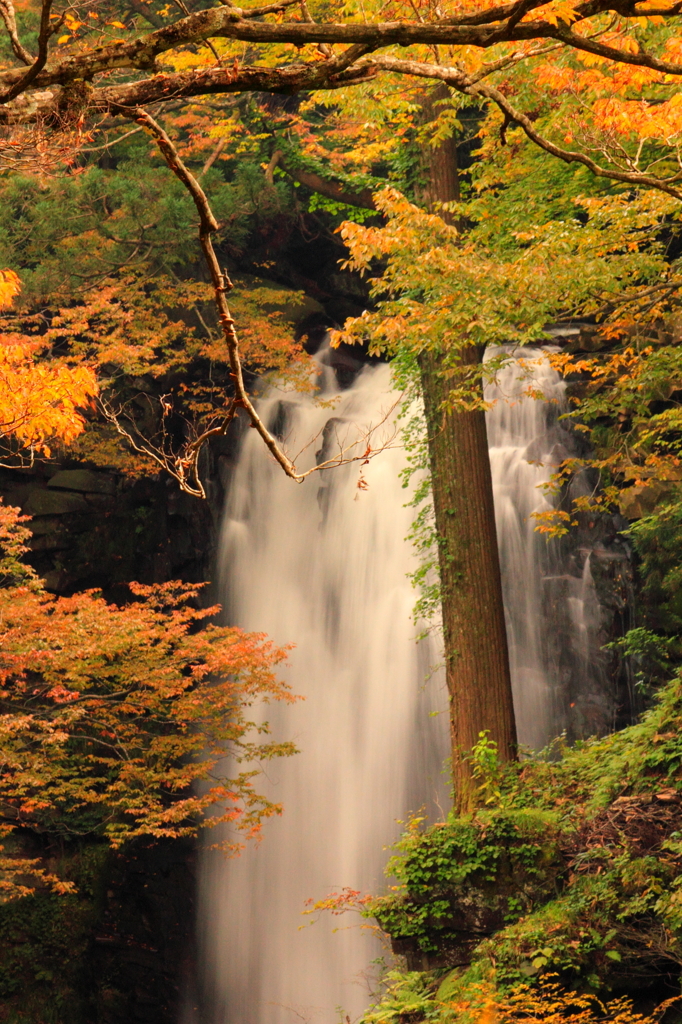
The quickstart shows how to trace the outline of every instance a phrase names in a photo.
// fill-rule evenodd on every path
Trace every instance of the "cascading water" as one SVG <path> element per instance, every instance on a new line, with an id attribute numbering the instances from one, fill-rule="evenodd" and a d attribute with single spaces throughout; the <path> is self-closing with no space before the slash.
<path id="1" fill-rule="evenodd" d="M 551 498 L 545 487 L 556 468 L 567 458 L 585 454 L 579 437 L 559 420 L 567 408 L 564 381 L 549 363 L 548 349 L 528 348 L 507 351 L 515 356 L 497 373 L 495 383 L 486 388 L 486 398 L 495 404 L 486 415 L 515 709 L 520 743 L 537 750 L 563 731 L 571 739 L 604 733 L 625 722 L 632 699 L 627 692 L 627 666 L 602 646 L 628 629 L 631 595 L 629 550 L 617 533 L 622 524 L 607 516 L 584 517 L 578 529 L 562 540 L 550 539 L 537 531 L 533 513 L 551 509 Z M 594 491 L 598 484 L 589 470 L 575 473 L 570 485 L 568 499 Z"/>
<path id="2" fill-rule="evenodd" d="M 555 665 L 548 664 L 547 635 L 552 626 L 547 620 L 544 604 L 543 581 L 549 574 L 550 549 L 545 538 L 537 532 L 533 513 L 552 508 L 544 489 L 556 465 L 569 455 L 565 444 L 569 436 L 557 424 L 558 414 L 563 411 L 565 385 L 557 372 L 552 369 L 543 350 L 525 348 L 518 358 L 511 360 L 498 371 L 495 382 L 486 388 L 486 399 L 493 404 L 487 414 L 487 426 L 503 587 L 511 672 L 519 742 L 534 749 L 541 749 L 555 733 L 556 721 L 553 687 Z M 530 388 L 544 396 L 542 401 L 527 394 Z M 499 354 L 502 350 L 493 350 L 489 355 Z"/>
<path id="3" fill-rule="evenodd" d="M 248 629 L 267 632 L 277 643 L 296 643 L 286 678 L 305 702 L 266 708 L 275 738 L 294 740 L 302 753 L 267 767 L 262 786 L 268 797 L 284 805 L 283 817 L 267 822 L 262 843 L 231 862 L 214 853 L 203 856 L 200 921 L 207 1006 L 203 1024 L 289 1024 L 354 1019 L 367 1004 L 369 963 L 383 952 L 376 935 L 345 918 L 324 918 L 311 925 L 302 914 L 306 902 L 346 887 L 363 892 L 381 891 L 385 848 L 400 832 L 396 820 L 425 806 L 431 818 L 441 816 L 445 802 L 442 763 L 447 754 L 447 727 L 446 702 L 441 672 L 430 672 L 439 655 L 428 640 L 416 644 L 411 612 L 416 597 L 406 576 L 415 564 L 407 535 L 412 516 L 398 477 L 405 456 L 393 446 L 362 468 L 365 484 L 359 487 L 358 464 L 314 474 L 297 487 L 273 464 L 253 430 L 247 432 L 229 496 L 224 529 L 222 563 L 230 620 Z M 521 742 L 538 748 L 564 727 L 566 699 L 590 686 L 584 679 L 597 638 L 600 609 L 591 575 L 589 550 L 565 568 L 554 547 L 535 532 L 531 513 L 548 505 L 542 489 L 554 464 L 569 455 L 570 434 L 557 423 L 564 387 L 541 350 L 527 350 L 503 369 L 486 397 L 496 402 L 487 417 L 515 701 Z M 315 465 L 315 449 L 344 443 L 381 421 L 393 403 L 388 366 L 365 368 L 351 388 L 336 395 L 333 412 L 305 397 L 272 392 L 261 402 L 260 411 L 292 452 L 305 448 L 299 464 Z M 522 397 L 530 378 L 546 400 Z"/>
<path id="4" fill-rule="evenodd" d="M 203 910 L 211 1024 L 292 1024 L 304 1021 L 335 1022 L 338 1007 L 353 1020 L 367 1004 L 370 962 L 383 952 L 377 937 L 358 921 L 325 917 L 313 924 L 302 915 L 307 898 L 319 899 L 344 887 L 367 892 L 381 889 L 385 849 L 401 831 L 396 821 L 426 804 L 433 819 L 435 803 L 445 804 L 447 788 L 441 772 L 447 752 L 447 716 L 429 714 L 447 705 L 440 675 L 425 681 L 438 655 L 426 642 L 417 643 L 411 616 L 415 596 L 406 575 L 415 564 L 406 538 L 412 516 L 398 475 L 405 459 L 400 448 L 389 448 L 363 468 L 361 488 L 358 464 L 320 472 L 297 487 L 271 462 L 254 432 L 245 441 L 226 510 L 222 558 L 231 620 L 249 629 L 267 632 L 277 642 L 296 644 L 286 678 L 304 702 L 265 709 L 276 738 L 293 739 L 302 753 L 268 767 L 262 784 L 268 796 L 284 805 L 283 818 L 267 822 L 263 842 L 229 863 L 216 856 L 205 857 Z M 285 436 L 289 452 L 309 446 L 298 464 L 315 465 L 315 450 L 333 438 L 343 446 L 383 419 L 394 403 L 388 366 L 365 368 L 352 388 L 338 395 L 332 412 L 307 398 L 272 393 L 260 406 L 262 415 Z"/>

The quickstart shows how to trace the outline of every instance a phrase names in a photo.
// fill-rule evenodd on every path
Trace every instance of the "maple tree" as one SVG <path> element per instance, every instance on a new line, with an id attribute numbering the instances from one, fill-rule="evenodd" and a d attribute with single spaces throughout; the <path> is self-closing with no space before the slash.
<path id="1" fill-rule="evenodd" d="M 261 762 L 295 752 L 292 743 L 269 741 L 267 723 L 253 724 L 245 710 L 256 702 L 296 699 L 273 672 L 287 654 L 260 635 L 212 623 L 217 607 L 197 608 L 199 586 L 176 582 L 147 586 L 131 583 L 131 602 L 122 606 L 110 605 L 94 590 L 61 599 L 50 594 L 23 559 L 31 529 L 18 509 L 0 504 L 0 618 L 0 838 L 25 828 L 52 839 L 99 837 L 116 848 L 137 837 L 175 837 L 195 835 L 198 829 L 228 823 L 231 830 L 219 846 L 234 853 L 260 830 L 262 820 L 282 809 L 258 794 L 253 785 Z M 35 874 L 35 882 L 60 887 L 61 883 L 24 859 L 0 858 L 0 885 L 6 896 L 22 895 L 30 888 L 16 876 Z"/>
<path id="2" fill-rule="evenodd" d="M 37 357 L 46 346 L 35 339 L 19 334 L 0 334 L 0 436 L 6 456 L 15 464 L 34 457 L 36 452 L 49 457 L 50 451 L 49 443 L 54 440 L 67 443 L 75 439 L 85 428 L 81 409 L 88 404 L 97 389 L 96 377 L 87 365 L 69 365 L 63 360 L 40 361 Z M 19 277 L 11 270 L 0 270 L 0 310 L 9 306 L 20 290 Z"/>
<path id="3" fill-rule="evenodd" d="M 429 423 L 452 414 L 452 430 L 468 414 L 480 434 L 483 369 L 479 354 L 490 342 L 539 340 L 549 317 L 579 315 L 606 324 L 616 347 L 642 335 L 645 322 L 674 312 L 678 287 L 674 255 L 680 188 L 679 132 L 677 6 L 664 4 L 517 0 L 506 4 L 354 4 L 316 6 L 288 0 L 249 10 L 227 6 L 183 10 L 184 17 L 142 2 L 129 12 L 113 6 L 26 9 L 18 15 L 6 0 L 3 15 L 11 52 L 1 76 L 7 167 L 18 167 L 33 138 L 41 139 L 43 167 L 103 136 L 105 152 L 144 129 L 157 143 L 162 157 L 197 207 L 203 249 L 222 328 L 225 400 L 196 419 L 192 438 L 168 456 L 161 442 L 151 453 L 186 487 L 202 491 L 197 469 L 200 446 L 243 408 L 284 471 L 301 479 L 286 450 L 260 421 L 243 379 L 239 333 L 225 295 L 232 287 L 210 238 L 229 239 L 231 224 L 221 227 L 200 178 L 246 149 L 262 157 L 263 180 L 273 189 L 290 180 L 316 191 L 337 224 L 348 205 L 386 213 L 385 228 L 344 228 L 356 268 L 388 260 L 388 277 L 376 278 L 377 310 L 348 328 L 347 339 L 373 336 L 375 347 L 402 360 L 403 367 L 435 385 Z M 642 389 L 645 362 L 652 385 L 674 361 L 635 342 L 638 371 L 625 376 L 622 353 L 604 374 L 602 359 L 563 364 L 566 372 L 595 373 L 592 410 L 597 418 L 626 392 L 652 430 L 639 430 L 641 456 L 627 472 L 658 472 L 675 414 L 654 422 Z M 450 193 L 424 184 L 424 154 L 467 132 L 476 158 Z M 235 94 L 268 93 L 301 94 L 291 110 L 235 108 Z M 432 211 L 430 221 L 395 192 L 376 195 L 387 179 Z M 601 468 L 623 472 L 623 463 L 610 455 Z M 437 213 L 454 224 L 449 233 L 432 216 Z M 29 53 L 21 39 L 30 29 L 35 44 Z M 499 749 L 512 751 L 509 728 Z M 479 443 L 472 464 L 484 458 Z M 473 736 L 488 723 L 475 721 Z M 119 257 L 119 290 L 125 260 Z M 156 118 L 144 109 L 159 104 Z"/>
<path id="4" fill-rule="evenodd" d="M 521 128 L 529 140 L 553 156 L 618 182 L 655 188 L 677 199 L 675 161 L 676 101 L 669 84 L 675 74 L 674 10 L 634 4 L 614 12 L 608 4 L 528 3 L 445 11 L 427 6 L 417 14 L 399 5 L 379 6 L 369 22 L 367 10 L 349 6 L 324 12 L 325 22 L 317 24 L 307 6 L 295 20 L 285 21 L 294 3 L 285 2 L 247 11 L 229 8 L 194 11 L 179 19 L 145 4 L 121 19 L 113 8 L 71 7 L 65 14 L 42 7 L 40 28 L 30 8 L 27 22 L 37 34 L 38 56 L 34 62 L 20 40 L 21 20 L 10 3 L 3 16 L 11 50 L 10 63 L 22 61 L 29 71 L 4 70 L 4 106 L 9 144 L 29 125 L 48 139 L 72 134 L 76 150 L 86 130 L 96 126 L 91 117 L 103 111 L 141 122 L 160 141 L 141 103 L 194 98 L 251 91 L 335 90 L 341 118 L 354 109 L 375 115 L 380 105 L 389 108 L 381 117 L 387 126 L 394 111 L 411 103 L 399 78 L 434 81 L 487 108 L 487 120 L 480 132 L 490 148 L 494 132 L 503 144 L 513 129 Z M 337 172 L 344 162 L 356 180 L 344 188 L 327 183 L 326 194 L 369 204 L 372 152 L 376 163 L 377 145 L 366 146 L 367 127 L 345 134 L 353 143 L 352 165 L 317 136 L 316 141 L 296 117 L 281 120 L 280 127 L 298 134 L 304 156 L 331 158 Z M 219 142 L 205 163 L 206 171 L 232 147 L 241 130 L 224 100 L 210 126 L 204 113 L 194 114 L 190 134 L 204 147 L 211 137 Z M 266 175 L 283 166 L 296 180 L 324 190 L 329 176 L 308 170 L 281 150 L 281 131 L 273 131 L 275 142 Z M 451 103 L 437 120 L 433 142 L 453 127 L 457 106 Z M 287 472 L 288 457 L 264 431 L 263 438 Z M 230 373 L 239 386 L 241 355 L 235 348 Z M 203 427 L 193 431 L 191 458 L 207 434 Z M 557 144 L 560 137 L 584 143 L 575 152 Z M 402 135 L 383 141 L 389 153 L 404 140 L 405 118 Z M 262 63 L 244 65 L 241 43 L 250 44 L 249 58 Z M 180 459 L 175 469 L 183 487 L 188 479 Z M 407 47 L 414 48 L 409 61 L 395 56 Z M 238 393 L 238 402 L 249 410 L 248 394 Z M 300 50 L 310 45 L 309 60 L 300 61 Z M 532 118 L 517 103 L 532 103 Z M 366 102 L 354 102 L 351 85 Z M 336 44 L 351 43 L 345 50 L 328 49 Z M 589 117 L 585 114 L 587 96 L 592 100 Z M 144 19 L 155 29 L 144 32 Z"/>

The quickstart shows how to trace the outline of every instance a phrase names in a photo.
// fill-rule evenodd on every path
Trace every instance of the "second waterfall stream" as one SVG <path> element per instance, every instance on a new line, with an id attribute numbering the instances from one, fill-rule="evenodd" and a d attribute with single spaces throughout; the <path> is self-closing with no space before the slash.
<path id="1" fill-rule="evenodd" d="M 265 823 L 262 841 L 231 861 L 211 851 L 203 856 L 200 901 L 200 957 L 205 974 L 206 1024 L 333 1024 L 355 1020 L 368 1005 L 378 965 L 371 962 L 389 955 L 372 929 L 356 915 L 305 917 L 306 902 L 345 889 L 377 893 L 385 889 L 386 848 L 399 836 L 403 820 L 413 812 L 437 821 L 447 812 L 448 788 L 443 769 L 448 752 L 447 699 L 435 640 L 417 641 L 412 615 L 416 595 L 408 578 L 416 560 L 407 536 L 414 513 L 400 479 L 406 456 L 399 446 L 390 446 L 361 470 L 357 463 L 311 475 L 302 485 L 293 484 L 270 459 L 255 431 L 247 431 L 226 506 L 221 558 L 225 605 L 231 622 L 267 634 L 277 643 L 295 643 L 284 677 L 303 701 L 262 709 L 276 739 L 293 741 L 301 753 L 266 765 L 258 788 L 285 808 L 281 817 Z M 528 516 L 546 502 L 538 485 L 547 480 L 551 469 L 543 464 L 563 387 L 540 352 L 534 373 L 549 402 L 520 397 L 528 377 L 515 361 L 503 370 L 491 398 L 498 399 L 487 417 L 520 741 L 541 746 L 553 733 L 553 706 L 543 634 L 551 625 L 542 611 L 543 550 Z M 332 410 L 307 397 L 272 392 L 259 404 L 261 415 L 286 438 L 288 452 L 305 451 L 299 463 L 307 469 L 330 431 L 344 444 L 386 418 L 395 403 L 389 366 L 365 367 L 351 388 L 337 394 Z M 576 633 L 587 628 L 576 610 Z"/>

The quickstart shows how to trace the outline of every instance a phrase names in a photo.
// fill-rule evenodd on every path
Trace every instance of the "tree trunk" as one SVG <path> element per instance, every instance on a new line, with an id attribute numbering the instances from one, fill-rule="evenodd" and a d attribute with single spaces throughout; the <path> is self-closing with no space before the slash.
<path id="1" fill-rule="evenodd" d="M 446 673 L 449 694 L 455 810 L 463 813 L 473 809 L 476 792 L 467 755 L 484 729 L 497 744 L 501 761 L 516 757 L 516 737 L 491 478 L 484 411 L 452 411 L 448 404 L 450 388 L 443 370 L 443 354 L 427 349 L 419 357 L 422 391 L 426 417 L 439 559 Z M 429 207 L 459 199 L 456 142 L 452 137 L 436 148 L 424 149 L 426 180 L 424 200 Z M 460 363 L 469 365 L 480 362 L 483 352 L 471 346 L 459 354 Z M 437 92 L 424 107 L 425 121 L 434 117 L 433 100 L 440 98 Z M 443 218 L 452 223 L 452 215 L 441 210 Z"/>

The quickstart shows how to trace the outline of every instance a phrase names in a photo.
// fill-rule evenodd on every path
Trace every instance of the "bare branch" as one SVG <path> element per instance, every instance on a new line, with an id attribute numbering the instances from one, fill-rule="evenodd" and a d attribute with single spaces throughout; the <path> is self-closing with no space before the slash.
<path id="1" fill-rule="evenodd" d="M 235 405 L 243 407 L 268 449 L 287 475 L 298 481 L 301 479 L 292 462 L 280 448 L 276 440 L 268 431 L 252 403 L 245 387 L 235 323 L 228 306 L 226 296 L 233 286 L 227 274 L 220 267 L 212 243 L 211 236 L 219 227 L 210 207 L 208 200 L 199 183 L 183 163 L 174 145 L 162 127 L 144 110 L 138 109 L 129 113 L 153 135 L 168 166 L 189 192 L 198 211 L 200 224 L 199 239 L 212 282 L 219 320 L 227 348 L 232 380 L 236 394 Z"/>
<path id="2" fill-rule="evenodd" d="M 28 65 L 32 65 L 34 61 L 33 56 L 24 48 L 19 39 L 17 30 L 15 10 L 13 5 L 12 0 L 0 0 L 0 16 L 4 22 L 8 33 L 13 51 L 19 60 Z"/>
<path id="3" fill-rule="evenodd" d="M 38 54 L 28 71 L 20 76 L 0 97 L 0 103 L 5 103 L 24 92 L 34 83 L 47 63 L 49 40 L 52 34 L 50 23 L 50 14 L 53 0 L 43 0 L 41 12 L 41 17 L 38 42 Z"/>

